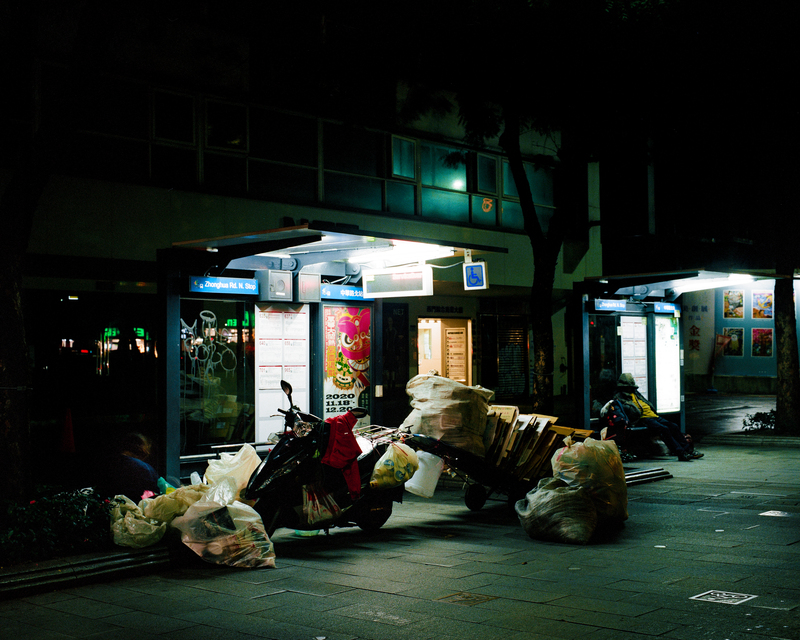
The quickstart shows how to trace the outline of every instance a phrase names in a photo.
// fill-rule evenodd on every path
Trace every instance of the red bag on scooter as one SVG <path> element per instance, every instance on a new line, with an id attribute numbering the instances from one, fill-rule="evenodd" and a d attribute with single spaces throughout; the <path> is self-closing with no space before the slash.
<path id="1" fill-rule="evenodd" d="M 331 495 L 323 491 L 317 485 L 303 485 L 303 513 L 308 524 L 311 525 L 326 521 L 335 519 L 340 514 L 341 510 L 337 503 Z"/>

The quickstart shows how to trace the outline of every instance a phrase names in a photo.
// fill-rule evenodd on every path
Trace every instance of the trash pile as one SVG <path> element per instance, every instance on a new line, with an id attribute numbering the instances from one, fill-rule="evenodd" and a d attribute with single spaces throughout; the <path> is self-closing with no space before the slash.
<path id="1" fill-rule="evenodd" d="M 627 488 L 623 466 L 617 446 L 613 441 L 588 439 L 582 442 L 574 441 L 568 437 L 561 448 L 552 456 L 553 477 L 541 479 L 536 487 L 515 504 L 515 510 L 523 527 L 531 538 L 550 541 L 577 544 L 587 544 L 600 526 L 617 526 L 627 519 Z"/>
<path id="2" fill-rule="evenodd" d="M 203 479 L 194 473 L 191 485 L 177 488 L 167 487 L 164 494 L 144 499 L 137 504 L 126 496 L 116 496 L 111 518 L 111 530 L 114 542 L 121 546 L 140 548 L 155 544 L 161 540 L 170 526 L 180 533 L 182 542 L 204 560 L 213 563 L 239 567 L 275 567 L 275 553 L 260 516 L 251 506 L 239 500 L 240 493 L 261 461 L 255 449 L 246 443 L 236 454 L 221 453 L 219 460 L 210 460 Z"/>

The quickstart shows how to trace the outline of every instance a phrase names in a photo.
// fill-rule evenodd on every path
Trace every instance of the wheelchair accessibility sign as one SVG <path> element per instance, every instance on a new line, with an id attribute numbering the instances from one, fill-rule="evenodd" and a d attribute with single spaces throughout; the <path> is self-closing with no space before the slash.
<path id="1" fill-rule="evenodd" d="M 486 263 L 482 262 L 465 262 L 463 265 L 463 278 L 465 290 L 480 290 L 489 288 Z"/>

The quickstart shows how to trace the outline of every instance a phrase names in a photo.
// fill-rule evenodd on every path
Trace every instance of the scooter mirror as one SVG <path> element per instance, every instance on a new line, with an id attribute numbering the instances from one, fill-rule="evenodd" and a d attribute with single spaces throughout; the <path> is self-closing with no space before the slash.
<path id="1" fill-rule="evenodd" d="M 287 396 L 291 397 L 292 392 L 292 388 L 291 384 L 284 380 L 281 380 L 280 384 L 283 391 Z"/>
<path id="2" fill-rule="evenodd" d="M 355 417 L 360 419 L 361 418 L 365 417 L 367 415 L 367 411 L 365 408 L 361 407 L 356 407 L 350 410 L 350 411 Z"/>

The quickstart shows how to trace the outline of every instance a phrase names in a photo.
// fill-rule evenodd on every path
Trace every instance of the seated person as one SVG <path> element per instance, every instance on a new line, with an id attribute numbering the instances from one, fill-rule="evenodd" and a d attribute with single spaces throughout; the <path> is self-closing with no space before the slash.
<path id="1" fill-rule="evenodd" d="M 613 398 L 604 405 L 600 411 L 600 424 L 604 425 L 601 432 L 604 440 L 612 440 L 616 443 L 621 458 L 623 462 L 631 462 L 637 459 L 636 455 L 627 450 L 627 430 L 631 426 L 626 413 L 622 404 L 619 399 Z"/>
<path id="2" fill-rule="evenodd" d="M 704 455 L 696 451 L 677 425 L 659 416 L 656 412 L 654 406 L 638 391 L 638 387 L 631 373 L 622 373 L 617 382 L 617 393 L 614 398 L 620 401 L 629 420 L 632 425 L 645 426 L 649 432 L 654 433 L 662 440 L 672 454 L 677 456 L 679 461 L 689 461 L 700 458 Z"/>
<path id="3" fill-rule="evenodd" d="M 147 462 L 151 452 L 152 444 L 149 438 L 140 433 L 132 432 L 125 435 L 120 442 L 117 452 L 110 458 L 103 489 L 108 496 L 123 495 L 137 503 L 145 497 L 161 493 L 158 486 L 159 476 L 154 467 Z"/>

